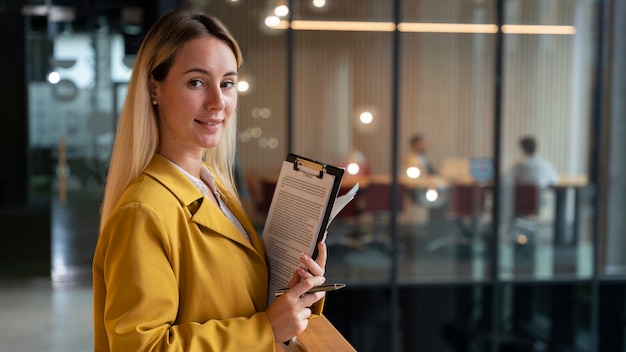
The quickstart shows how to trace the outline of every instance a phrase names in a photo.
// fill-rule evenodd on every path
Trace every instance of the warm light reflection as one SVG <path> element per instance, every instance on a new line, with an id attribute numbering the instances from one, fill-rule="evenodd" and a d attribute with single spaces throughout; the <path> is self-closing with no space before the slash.
<path id="1" fill-rule="evenodd" d="M 439 195 L 438 194 L 437 190 L 433 189 L 428 189 L 425 195 L 426 199 L 430 202 L 433 202 L 437 200 Z"/>
<path id="2" fill-rule="evenodd" d="M 312 3 L 313 6 L 317 8 L 322 8 L 326 6 L 326 0 L 313 0 Z"/>
<path id="3" fill-rule="evenodd" d="M 363 124 L 368 124 L 372 123 L 373 119 L 373 115 L 371 112 L 365 111 L 360 114 L 359 119 Z"/>
<path id="4" fill-rule="evenodd" d="M 279 141 L 277 138 L 273 137 L 270 137 L 267 142 L 267 146 L 271 149 L 276 149 L 279 145 Z"/>
<path id="5" fill-rule="evenodd" d="M 254 127 L 250 129 L 250 133 L 252 137 L 257 138 L 261 137 L 263 133 L 261 128 L 259 127 Z"/>
<path id="6" fill-rule="evenodd" d="M 412 166 L 410 167 L 408 167 L 406 171 L 406 175 L 410 178 L 414 179 L 419 177 L 421 173 L 420 169 L 418 167 Z"/>
<path id="7" fill-rule="evenodd" d="M 566 26 L 544 25 L 502 25 L 502 31 L 507 34 L 541 34 L 564 35 L 572 35 L 576 33 L 576 28 L 573 26 Z"/>
<path id="8" fill-rule="evenodd" d="M 291 22 L 291 28 L 295 30 L 307 30 L 336 31 L 360 31 L 383 32 L 391 32 L 395 30 L 395 25 L 390 22 L 368 22 L 346 21 L 315 21 L 295 20 Z"/>
<path id="9" fill-rule="evenodd" d="M 360 169 L 359 165 L 358 164 L 353 162 L 353 163 L 348 164 L 347 168 L 347 172 L 352 175 L 355 175 L 359 173 Z"/>
<path id="10" fill-rule="evenodd" d="M 284 5 L 278 5 L 274 10 L 274 14 L 279 17 L 283 17 L 289 14 L 289 10 L 288 6 Z"/>
<path id="11" fill-rule="evenodd" d="M 250 87 L 249 83 L 247 81 L 243 80 L 239 81 L 236 83 L 237 91 L 244 93 L 248 91 Z"/>
<path id="12" fill-rule="evenodd" d="M 359 31 L 382 32 L 391 32 L 396 30 L 396 25 L 391 22 L 370 22 L 348 21 L 323 21 L 295 20 L 290 23 L 293 30 L 339 31 Z M 436 33 L 472 33 L 493 34 L 498 32 L 498 26 L 494 24 L 448 23 L 420 23 L 402 22 L 397 25 L 398 31 L 403 32 Z M 502 25 L 502 31 L 506 34 L 542 34 L 565 35 L 572 35 L 576 33 L 576 28 L 572 26 L 542 25 Z M 265 21 L 266 25 L 271 28 L 278 29 L 286 29 L 290 28 L 289 21 L 281 20 L 276 16 L 268 16 Z"/>
<path id="13" fill-rule="evenodd" d="M 474 24 L 452 23 L 412 23 L 404 22 L 398 24 L 398 30 L 402 32 L 419 32 L 442 33 L 496 33 L 499 27 L 494 24 Z"/>
<path id="14" fill-rule="evenodd" d="M 270 28 L 281 29 L 286 29 L 290 26 L 288 26 L 288 21 L 281 21 L 279 17 L 277 16 L 267 16 L 265 19 L 265 25 Z"/>
<path id="15" fill-rule="evenodd" d="M 517 237 L 517 240 L 518 244 L 523 245 L 525 245 L 528 241 L 528 240 L 527 236 L 523 234 L 519 234 Z"/>

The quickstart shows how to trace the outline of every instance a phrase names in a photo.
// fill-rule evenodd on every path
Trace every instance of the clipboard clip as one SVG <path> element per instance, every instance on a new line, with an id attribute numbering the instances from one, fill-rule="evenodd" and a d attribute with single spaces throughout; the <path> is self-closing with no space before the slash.
<path id="1" fill-rule="evenodd" d="M 300 171 L 308 175 L 316 177 L 322 179 L 323 175 L 326 170 L 326 165 L 313 162 L 305 159 L 297 158 L 293 164 L 293 169 L 296 171 Z"/>

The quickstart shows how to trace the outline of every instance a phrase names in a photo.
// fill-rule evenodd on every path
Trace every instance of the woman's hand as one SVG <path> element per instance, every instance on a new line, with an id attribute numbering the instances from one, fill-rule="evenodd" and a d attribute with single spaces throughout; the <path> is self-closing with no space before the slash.
<path id="1" fill-rule="evenodd" d="M 309 307 L 324 297 L 325 292 L 321 292 L 306 294 L 307 291 L 316 286 L 322 285 L 325 281 L 324 275 L 327 256 L 327 250 L 325 242 L 326 234 L 323 239 L 318 244 L 318 255 L 315 261 L 304 253 L 300 255 L 300 261 L 304 264 L 296 269 L 289 285 L 290 289 L 284 294 L 277 298 L 268 308 L 266 313 L 274 331 L 275 341 L 280 342 L 287 341 L 304 331 L 308 325 L 308 319 L 311 315 L 311 311 Z"/>

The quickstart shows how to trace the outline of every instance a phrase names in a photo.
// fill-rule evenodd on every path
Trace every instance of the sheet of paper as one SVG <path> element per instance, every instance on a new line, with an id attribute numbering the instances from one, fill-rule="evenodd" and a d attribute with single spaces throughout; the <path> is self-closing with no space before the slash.
<path id="1" fill-rule="evenodd" d="M 347 193 L 341 196 L 337 197 L 333 206 L 327 228 L 333 220 L 346 205 L 352 200 L 353 200 L 359 188 L 359 184 L 357 182 Z"/>
<path id="2" fill-rule="evenodd" d="M 301 264 L 299 257 L 301 253 L 312 254 L 315 247 L 320 229 L 322 219 L 332 190 L 335 176 L 325 173 L 321 179 L 312 173 L 303 172 L 293 169 L 293 163 L 284 161 L 281 171 L 281 175 L 277 183 L 263 233 L 263 237 L 269 262 L 270 272 L 269 294 L 270 302 L 274 299 L 274 290 L 287 286 L 296 268 Z"/>

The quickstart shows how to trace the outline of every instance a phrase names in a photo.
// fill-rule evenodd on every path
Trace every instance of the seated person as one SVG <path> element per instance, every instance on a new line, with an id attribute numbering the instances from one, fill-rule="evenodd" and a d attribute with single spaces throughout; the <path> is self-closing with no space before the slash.
<path id="1" fill-rule="evenodd" d="M 436 189 L 440 187 L 438 174 L 437 170 L 427 156 L 428 145 L 425 137 L 421 134 L 413 134 L 410 139 L 410 149 L 408 154 L 405 159 L 403 172 L 407 172 L 408 177 L 414 179 L 422 179 L 426 178 L 425 182 L 412 183 L 407 189 L 410 199 L 416 204 L 431 206 L 441 206 L 441 201 L 434 202 L 436 198 L 431 200 L 426 198 L 426 192 L 431 189 Z M 409 175 L 409 168 L 417 168 L 420 172 Z"/>
<path id="2" fill-rule="evenodd" d="M 523 200 L 514 200 L 512 214 L 518 214 L 523 217 L 534 214 L 539 216 L 540 221 L 549 221 L 552 219 L 553 195 L 549 188 L 559 182 L 559 175 L 555 168 L 551 162 L 537 155 L 537 144 L 535 138 L 531 136 L 523 136 L 519 141 L 519 145 L 523 155 L 517 160 L 513 164 L 508 171 L 507 179 L 515 185 L 534 185 L 538 187 L 539 193 L 534 196 L 527 190 L 515 188 L 512 198 L 523 197 Z M 536 208 L 527 202 L 532 202 L 535 197 L 537 202 L 536 210 L 531 209 Z"/>
<path id="3" fill-rule="evenodd" d="M 405 171 L 408 167 L 412 166 L 420 168 L 421 176 L 430 175 L 437 175 L 437 170 L 428 158 L 426 154 L 427 150 L 427 142 L 424 136 L 420 134 L 416 134 L 411 137 L 410 142 L 410 151 L 406 159 L 405 164 Z"/>
<path id="4" fill-rule="evenodd" d="M 559 176 L 555 168 L 551 162 L 538 156 L 536 152 L 537 146 L 535 138 L 531 136 L 525 136 L 520 139 L 519 144 L 523 154 L 521 158 L 516 161 L 512 167 L 512 176 L 515 184 L 534 184 L 542 188 L 546 188 L 559 182 Z"/>

